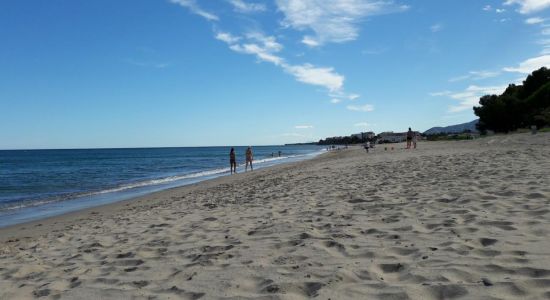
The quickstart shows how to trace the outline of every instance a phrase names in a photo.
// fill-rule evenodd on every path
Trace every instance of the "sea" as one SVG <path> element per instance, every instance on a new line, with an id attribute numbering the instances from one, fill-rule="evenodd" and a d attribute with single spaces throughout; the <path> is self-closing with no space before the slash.
<path id="1" fill-rule="evenodd" d="M 44 150 L 0 150 L 0 228 L 62 214 L 69 212 L 124 200 L 166 189 L 190 184 L 230 174 L 229 155 L 230 147 L 176 147 L 172 148 L 90 149 Z M 283 163 L 292 162 L 313 158 L 324 151 L 324 147 L 313 145 L 291 145 L 287 146 L 254 146 L 254 170 Z M 244 172 L 245 153 L 246 147 L 235 147 L 237 158 L 238 172 Z"/>

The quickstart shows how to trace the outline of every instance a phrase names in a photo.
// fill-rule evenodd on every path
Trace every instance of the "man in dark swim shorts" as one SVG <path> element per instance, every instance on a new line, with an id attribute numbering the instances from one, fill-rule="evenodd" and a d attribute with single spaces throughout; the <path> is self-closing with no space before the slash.
<path id="1" fill-rule="evenodd" d="M 407 139 L 407 144 L 406 148 L 409 149 L 411 148 L 412 141 L 414 133 L 412 131 L 410 127 L 409 128 L 407 134 L 406 141 Z"/>
<path id="2" fill-rule="evenodd" d="M 230 168 L 231 174 L 236 173 L 236 159 L 235 152 L 234 148 L 231 148 L 230 153 Z"/>

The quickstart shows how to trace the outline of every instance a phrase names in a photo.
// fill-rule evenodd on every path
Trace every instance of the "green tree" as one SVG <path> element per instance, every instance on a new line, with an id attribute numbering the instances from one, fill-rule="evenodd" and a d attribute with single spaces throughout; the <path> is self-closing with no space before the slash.
<path id="1" fill-rule="evenodd" d="M 548 111 L 550 107 L 550 70 L 543 67 L 529 75 L 523 83 L 523 85 L 509 85 L 502 95 L 488 95 L 481 97 L 479 102 L 480 106 L 474 108 L 474 112 L 480 119 L 477 127 L 482 133 L 488 130 L 492 130 L 496 132 L 507 132 L 532 125 L 543 126 L 549 126 Z"/>

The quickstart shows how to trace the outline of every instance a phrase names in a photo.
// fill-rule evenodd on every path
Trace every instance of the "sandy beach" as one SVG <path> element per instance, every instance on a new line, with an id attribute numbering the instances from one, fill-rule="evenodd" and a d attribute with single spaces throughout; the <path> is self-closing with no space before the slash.
<path id="1" fill-rule="evenodd" d="M 472 141 L 422 142 L 416 150 L 403 150 L 403 144 L 392 144 L 394 151 L 384 151 L 384 144 L 368 155 L 361 147 L 324 154 L 314 159 L 220 178 L 189 186 L 168 190 L 140 198 L 0 230 L 0 299 L 348 299 L 550 299 L 550 133 L 536 135 L 520 134 L 488 137 Z"/>

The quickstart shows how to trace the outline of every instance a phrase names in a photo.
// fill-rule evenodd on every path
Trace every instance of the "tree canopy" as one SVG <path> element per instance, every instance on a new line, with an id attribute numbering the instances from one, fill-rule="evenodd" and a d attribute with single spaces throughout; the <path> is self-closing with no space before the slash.
<path id="1" fill-rule="evenodd" d="M 545 67 L 535 71 L 526 78 L 522 85 L 509 85 L 502 95 L 488 95 L 481 97 L 479 102 L 480 106 L 473 108 L 475 113 L 479 118 L 478 129 L 483 132 L 487 130 L 491 130 L 497 132 L 507 132 L 515 130 L 519 128 L 525 128 L 534 125 L 538 127 L 550 126 L 550 70 Z"/>

